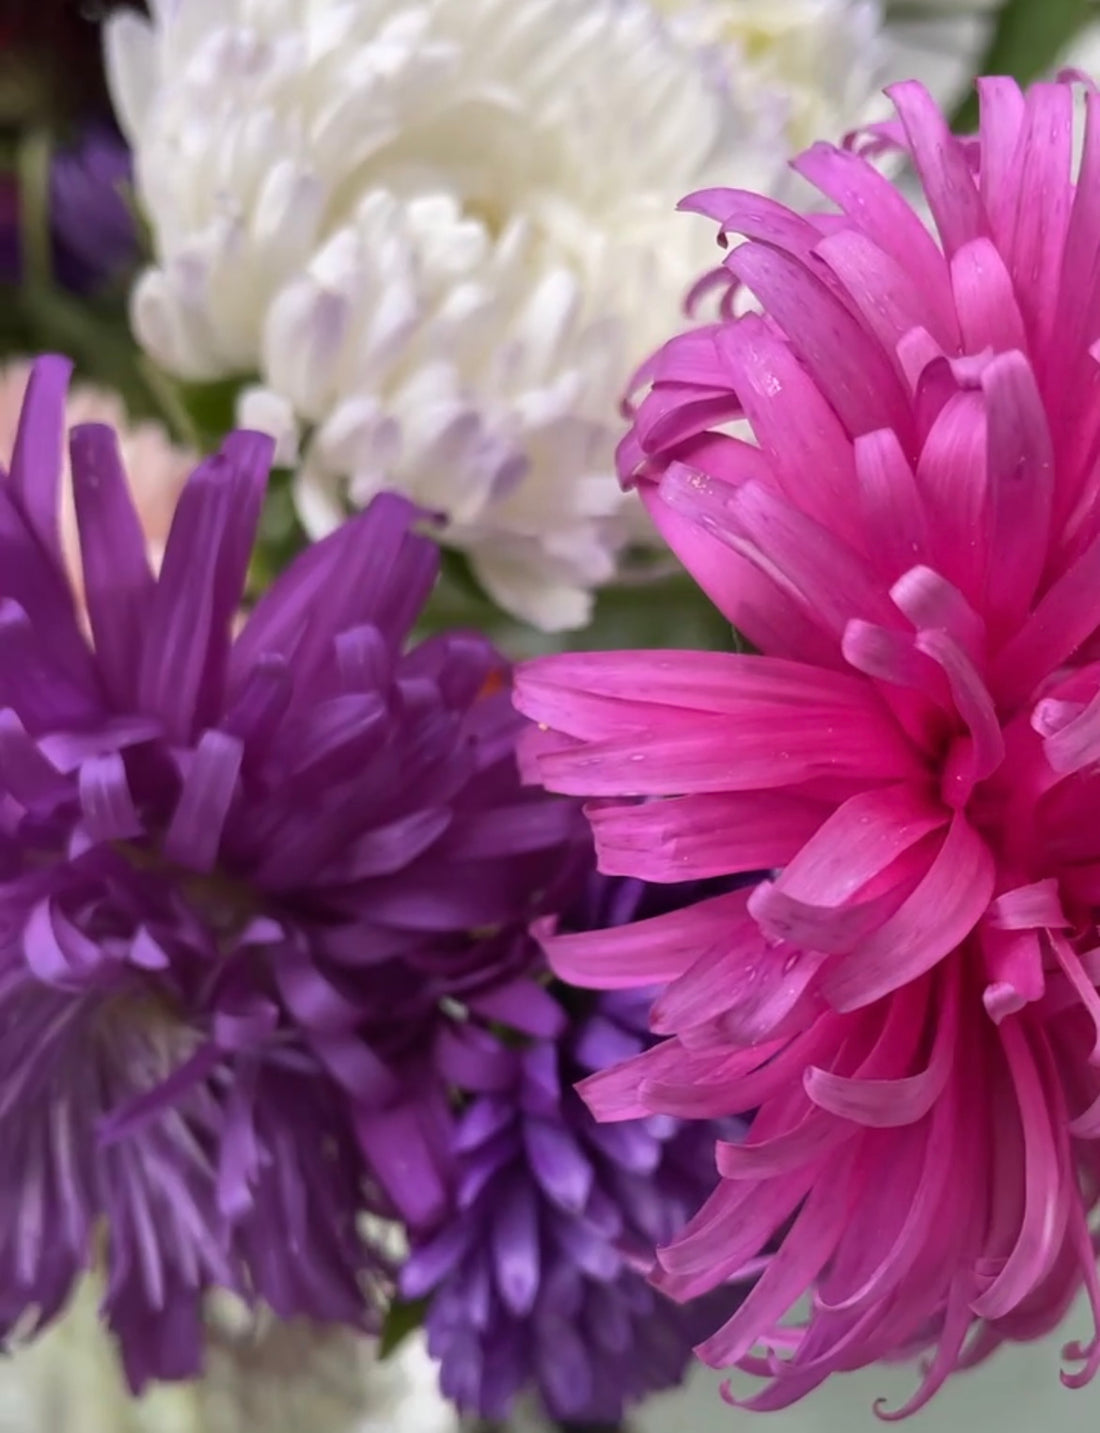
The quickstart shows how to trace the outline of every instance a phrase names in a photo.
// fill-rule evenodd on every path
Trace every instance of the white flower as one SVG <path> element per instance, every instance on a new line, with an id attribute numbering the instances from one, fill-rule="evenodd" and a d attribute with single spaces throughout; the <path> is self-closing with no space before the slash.
<path id="1" fill-rule="evenodd" d="M 656 0 L 657 7 L 670 16 L 680 32 L 726 47 L 728 63 L 741 78 L 743 91 L 753 95 L 758 106 L 771 104 L 790 148 L 794 153 L 820 139 L 836 139 L 861 119 L 870 94 L 876 89 L 886 51 L 881 33 L 882 13 L 878 0 L 701 0 Z"/>
<path id="2" fill-rule="evenodd" d="M 0 1362 L 0 1433 L 458 1433 L 460 1420 L 439 1392 L 436 1366 L 428 1357 L 421 1334 L 408 1337 L 388 1360 L 377 1362 L 370 1343 L 344 1330 L 321 1330 L 301 1322 L 287 1324 L 244 1314 L 227 1299 L 211 1310 L 204 1378 L 190 1383 L 157 1386 L 137 1400 L 126 1389 L 112 1343 L 98 1318 L 96 1285 L 90 1280 L 83 1285 L 65 1317 L 34 1342 Z"/>
<path id="3" fill-rule="evenodd" d="M 155 236 L 156 262 L 135 287 L 132 316 L 140 341 L 166 369 L 188 379 L 249 378 L 238 416 L 277 435 L 283 461 L 299 461 L 298 506 L 309 531 L 318 536 L 381 487 L 398 487 L 448 519 L 442 540 L 467 552 L 480 581 L 500 605 L 548 631 L 584 625 L 593 589 L 613 578 L 621 550 L 642 527 L 612 473 L 620 397 L 632 367 L 676 326 L 684 291 L 713 256 L 711 226 L 673 213 L 681 195 L 714 182 L 775 189 L 789 148 L 820 111 L 833 132 L 858 118 L 870 77 L 861 44 L 877 13 L 870 0 L 797 0 L 816 19 L 812 44 L 774 18 L 791 0 L 267 0 L 159 0 L 151 24 L 125 11 L 108 25 L 108 49 L 117 107 L 136 151 L 138 188 Z M 831 56 L 816 98 L 813 56 Z"/>

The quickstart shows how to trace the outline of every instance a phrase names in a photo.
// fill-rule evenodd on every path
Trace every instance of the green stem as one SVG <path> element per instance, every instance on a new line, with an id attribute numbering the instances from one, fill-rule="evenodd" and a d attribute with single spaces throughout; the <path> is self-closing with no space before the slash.
<path id="1" fill-rule="evenodd" d="M 1010 75 L 1024 86 L 1048 71 L 1057 61 L 1076 34 L 1082 29 L 1095 11 L 1095 0 L 1004 0 L 989 44 L 977 68 L 978 75 Z M 972 90 L 953 118 L 953 128 L 959 133 L 970 133 L 977 129 L 979 110 L 976 94 Z"/>
<path id="2" fill-rule="evenodd" d="M 24 283 L 34 286 L 45 286 L 50 282 L 52 267 L 49 184 L 51 156 L 51 140 L 44 131 L 30 131 L 19 145 L 16 154 L 16 173 L 19 197 L 19 221 L 22 277 Z"/>

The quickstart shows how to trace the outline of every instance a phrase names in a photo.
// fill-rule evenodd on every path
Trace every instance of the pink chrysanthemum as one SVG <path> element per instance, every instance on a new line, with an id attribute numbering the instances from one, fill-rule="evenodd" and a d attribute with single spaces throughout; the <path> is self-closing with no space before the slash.
<path id="1" fill-rule="evenodd" d="M 604 1119 L 758 1111 L 745 1144 L 718 1146 L 721 1187 L 663 1257 L 662 1288 L 683 1298 L 722 1283 L 783 1235 L 779 1250 L 735 1317 L 700 1350 L 704 1360 L 768 1377 L 750 1407 L 785 1407 L 837 1372 L 924 1347 L 934 1350 L 908 1412 L 1003 1341 L 1032 1339 L 1056 1327 L 1082 1286 L 1099 1314 L 1100 1291 L 1089 1219 L 1100 1194 L 1100 229 L 1100 96 L 985 79 L 980 138 L 959 142 L 920 85 L 895 87 L 896 128 L 921 180 L 940 242 L 865 157 L 818 144 L 795 164 L 837 207 L 807 218 L 746 192 L 710 191 L 686 202 L 744 238 L 725 262 L 764 310 L 677 337 L 657 355 L 622 458 L 663 534 L 759 655 L 639 652 L 543 658 L 526 666 L 516 699 L 534 720 L 529 768 L 547 787 L 600 799 L 590 811 L 604 871 L 667 881 L 770 867 L 761 884 L 622 931 L 561 938 L 552 957 L 565 979 L 608 988 L 669 982 L 651 1017 L 666 1043 L 589 1084 L 588 1101 Z M 1100 1338 L 1065 1350 L 1077 1386 L 1100 1368 Z M 1077 103 L 1087 111 L 1083 156 L 1073 158 Z"/>

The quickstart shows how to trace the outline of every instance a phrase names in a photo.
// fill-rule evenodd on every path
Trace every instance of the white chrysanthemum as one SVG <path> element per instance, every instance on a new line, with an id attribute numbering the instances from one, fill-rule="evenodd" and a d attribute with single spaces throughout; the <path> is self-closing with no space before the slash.
<path id="1" fill-rule="evenodd" d="M 376 1362 L 370 1344 L 343 1330 L 319 1330 L 302 1323 L 283 1324 L 242 1315 L 228 1303 L 211 1317 L 205 1377 L 192 1383 L 158 1386 L 136 1400 L 126 1390 L 113 1345 L 104 1332 L 97 1311 L 98 1291 L 90 1280 L 78 1293 L 68 1314 L 33 1344 L 0 1362 L 0 1433 L 458 1433 L 459 1421 L 452 1406 L 440 1396 L 436 1370 L 419 1335 L 408 1337 L 389 1360 Z"/>
<path id="2" fill-rule="evenodd" d="M 728 63 L 740 77 L 744 96 L 755 95 L 757 105 L 773 105 L 790 148 L 794 153 L 821 138 L 836 138 L 860 119 L 879 76 L 884 51 L 880 31 L 882 18 L 879 0 L 698 0 L 654 0 L 685 35 L 725 47 Z"/>
<path id="3" fill-rule="evenodd" d="M 315 536 L 381 487 L 397 487 L 448 518 L 443 540 L 467 552 L 482 583 L 501 606 L 548 630 L 583 625 L 593 589 L 611 578 L 637 517 L 612 476 L 618 399 L 631 366 L 675 326 L 684 291 L 712 255 L 710 226 L 674 215 L 677 198 L 712 181 L 765 188 L 778 184 L 787 150 L 825 106 L 835 130 L 857 117 L 870 76 L 862 43 L 871 29 L 872 0 L 797 0 L 816 17 L 813 41 L 776 21 L 781 0 L 327 0 L 159 0 L 151 25 L 125 12 L 107 30 L 116 103 L 136 151 L 138 185 L 156 243 L 156 264 L 138 281 L 132 311 L 139 339 L 166 369 L 191 380 L 256 375 L 239 416 L 280 436 L 284 457 L 300 457 L 299 510 Z"/>

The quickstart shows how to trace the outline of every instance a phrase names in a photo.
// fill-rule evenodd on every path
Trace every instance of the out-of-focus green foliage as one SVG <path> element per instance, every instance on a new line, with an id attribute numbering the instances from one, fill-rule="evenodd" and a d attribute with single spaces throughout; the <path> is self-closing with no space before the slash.
<path id="1" fill-rule="evenodd" d="M 1011 75 L 1024 85 L 1047 73 L 1056 63 L 1076 34 L 1092 19 L 1100 18 L 1096 0 L 1004 0 L 997 15 L 992 36 L 977 68 L 977 73 Z M 978 120 L 977 98 L 972 92 L 960 107 L 954 119 L 954 127 L 961 132 L 974 131 Z"/>

